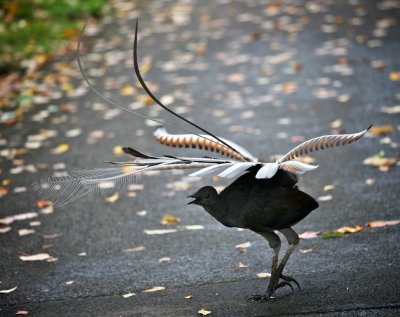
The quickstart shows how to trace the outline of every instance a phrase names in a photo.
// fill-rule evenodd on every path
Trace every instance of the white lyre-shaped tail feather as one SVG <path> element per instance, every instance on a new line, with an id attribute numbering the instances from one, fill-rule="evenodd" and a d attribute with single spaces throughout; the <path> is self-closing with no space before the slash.
<path id="1" fill-rule="evenodd" d="M 256 175 L 256 178 L 259 179 L 265 178 L 269 178 L 273 177 L 276 173 L 279 167 L 279 164 L 277 163 L 264 163 L 262 167 L 259 170 Z"/>
<path id="2" fill-rule="evenodd" d="M 351 134 L 325 135 L 311 139 L 300 144 L 276 161 L 278 163 L 280 163 L 295 159 L 295 158 L 308 153 L 311 152 L 325 149 L 326 148 L 332 147 L 349 144 L 359 139 L 369 130 L 370 127 L 360 132 Z"/>
<path id="3" fill-rule="evenodd" d="M 153 134 L 156 139 L 162 144 L 169 146 L 176 147 L 189 147 L 196 148 L 219 153 L 240 161 L 249 161 L 254 162 L 258 159 L 255 157 L 245 149 L 239 145 L 231 141 L 224 138 L 219 137 L 219 139 L 231 146 L 235 151 L 223 144 L 219 141 L 211 136 L 207 135 L 183 134 L 172 134 L 168 133 L 164 127 L 158 127 Z"/>

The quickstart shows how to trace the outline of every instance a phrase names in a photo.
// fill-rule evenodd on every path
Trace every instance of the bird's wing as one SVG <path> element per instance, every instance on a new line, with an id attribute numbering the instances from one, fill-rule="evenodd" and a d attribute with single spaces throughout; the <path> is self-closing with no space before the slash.
<path id="1" fill-rule="evenodd" d="M 158 127 L 153 134 L 154 136 L 161 144 L 174 147 L 182 147 L 189 148 L 189 147 L 207 150 L 208 151 L 219 153 L 240 161 L 245 161 L 256 162 L 257 158 L 255 157 L 245 149 L 232 141 L 219 137 L 218 140 L 209 135 L 181 134 L 172 134 L 168 133 L 164 127 Z M 219 141 L 222 140 L 231 147 L 228 147 L 224 144 Z"/>

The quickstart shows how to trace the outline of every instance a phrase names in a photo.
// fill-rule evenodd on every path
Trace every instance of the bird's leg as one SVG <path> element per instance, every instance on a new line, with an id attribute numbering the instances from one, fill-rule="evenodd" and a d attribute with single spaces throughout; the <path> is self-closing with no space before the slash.
<path id="1" fill-rule="evenodd" d="M 297 246 L 299 242 L 299 238 L 297 234 L 291 227 L 280 230 L 280 231 L 287 239 L 289 244 L 288 248 L 279 265 L 277 269 L 277 273 L 283 281 L 280 287 L 287 285 L 290 285 L 293 291 L 293 288 L 290 283 L 293 282 L 300 290 L 300 286 L 298 282 L 293 278 L 292 277 L 283 275 L 283 270 L 289 258 Z"/>
<path id="2" fill-rule="evenodd" d="M 281 245 L 281 241 L 278 235 L 272 230 L 270 230 L 263 232 L 256 232 L 261 235 L 268 241 L 269 245 L 273 250 L 272 262 L 271 267 L 271 273 L 270 282 L 267 288 L 266 295 L 260 295 L 256 294 L 251 296 L 250 299 L 255 300 L 265 300 L 269 299 L 273 295 L 278 284 L 280 275 L 277 271 L 278 267 L 278 258 L 280 250 Z"/>

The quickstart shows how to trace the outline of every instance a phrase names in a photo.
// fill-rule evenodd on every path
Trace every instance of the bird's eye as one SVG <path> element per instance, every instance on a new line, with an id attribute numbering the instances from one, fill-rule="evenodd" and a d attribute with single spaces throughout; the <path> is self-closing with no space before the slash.
<path id="1" fill-rule="evenodd" d="M 211 195 L 210 194 L 206 194 L 204 197 L 207 199 L 211 198 Z"/>

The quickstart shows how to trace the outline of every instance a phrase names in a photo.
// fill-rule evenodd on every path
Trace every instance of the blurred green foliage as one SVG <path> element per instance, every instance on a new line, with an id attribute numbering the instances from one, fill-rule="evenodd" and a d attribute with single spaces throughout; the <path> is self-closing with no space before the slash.
<path id="1" fill-rule="evenodd" d="M 80 29 L 83 20 L 89 17 L 99 17 L 106 8 L 107 0 L 0 0 L 0 74 L 22 69 L 21 62 L 36 55 L 45 54 L 49 54 L 69 40 L 77 35 Z"/>

